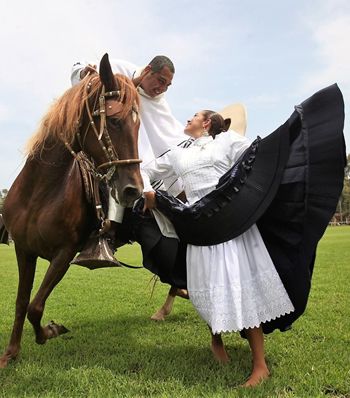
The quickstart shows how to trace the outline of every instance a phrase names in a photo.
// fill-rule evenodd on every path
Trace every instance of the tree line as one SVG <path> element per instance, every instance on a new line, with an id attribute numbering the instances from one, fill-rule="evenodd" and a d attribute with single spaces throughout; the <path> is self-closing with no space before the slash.
<path id="1" fill-rule="evenodd" d="M 2 211 L 2 209 L 4 201 L 7 195 L 8 191 L 7 189 L 1 189 L 0 192 L 0 214 Z"/>
<path id="2" fill-rule="evenodd" d="M 346 223 L 350 224 L 350 153 L 347 156 L 347 165 L 345 168 L 344 185 L 343 190 L 338 203 L 337 210 L 333 218 L 332 222 Z"/>

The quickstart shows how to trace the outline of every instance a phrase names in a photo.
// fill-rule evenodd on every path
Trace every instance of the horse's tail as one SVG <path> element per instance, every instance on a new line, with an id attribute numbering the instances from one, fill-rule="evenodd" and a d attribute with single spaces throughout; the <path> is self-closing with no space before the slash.
<path id="1" fill-rule="evenodd" d="M 0 215 L 0 243 L 9 244 L 9 234 L 4 224 L 3 218 L 1 213 Z"/>

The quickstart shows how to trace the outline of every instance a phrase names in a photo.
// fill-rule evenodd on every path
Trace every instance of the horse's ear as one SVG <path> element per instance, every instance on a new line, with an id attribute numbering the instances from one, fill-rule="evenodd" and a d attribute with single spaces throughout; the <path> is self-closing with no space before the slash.
<path id="1" fill-rule="evenodd" d="M 231 122 L 231 118 L 228 118 L 224 119 L 225 132 L 226 131 L 230 128 Z"/>
<path id="2" fill-rule="evenodd" d="M 116 90 L 118 89 L 116 81 L 113 73 L 111 67 L 108 56 L 107 52 L 102 58 L 100 62 L 99 72 L 101 81 L 104 86 L 106 91 L 111 91 Z"/>

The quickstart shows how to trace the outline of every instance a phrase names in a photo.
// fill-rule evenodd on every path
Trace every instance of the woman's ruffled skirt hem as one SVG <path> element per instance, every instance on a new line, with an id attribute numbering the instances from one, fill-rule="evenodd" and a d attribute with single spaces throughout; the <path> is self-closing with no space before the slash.
<path id="1" fill-rule="evenodd" d="M 276 319 L 286 314 L 293 312 L 294 308 L 277 273 L 272 270 L 272 272 L 265 272 L 262 280 L 261 275 L 243 286 L 231 284 L 230 286 L 217 286 L 211 290 L 189 291 L 189 295 L 192 302 L 201 317 L 204 319 L 211 329 L 213 334 L 229 332 L 236 332 L 245 329 L 258 327 L 263 323 Z"/>

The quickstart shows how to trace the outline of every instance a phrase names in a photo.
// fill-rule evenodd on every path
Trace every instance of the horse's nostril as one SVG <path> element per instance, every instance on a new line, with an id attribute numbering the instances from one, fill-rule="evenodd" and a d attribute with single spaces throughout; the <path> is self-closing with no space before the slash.
<path id="1" fill-rule="evenodd" d="M 123 195 L 125 199 L 125 201 L 129 203 L 134 201 L 140 197 L 142 193 L 139 188 L 138 188 L 134 186 L 128 186 L 124 188 Z"/>

